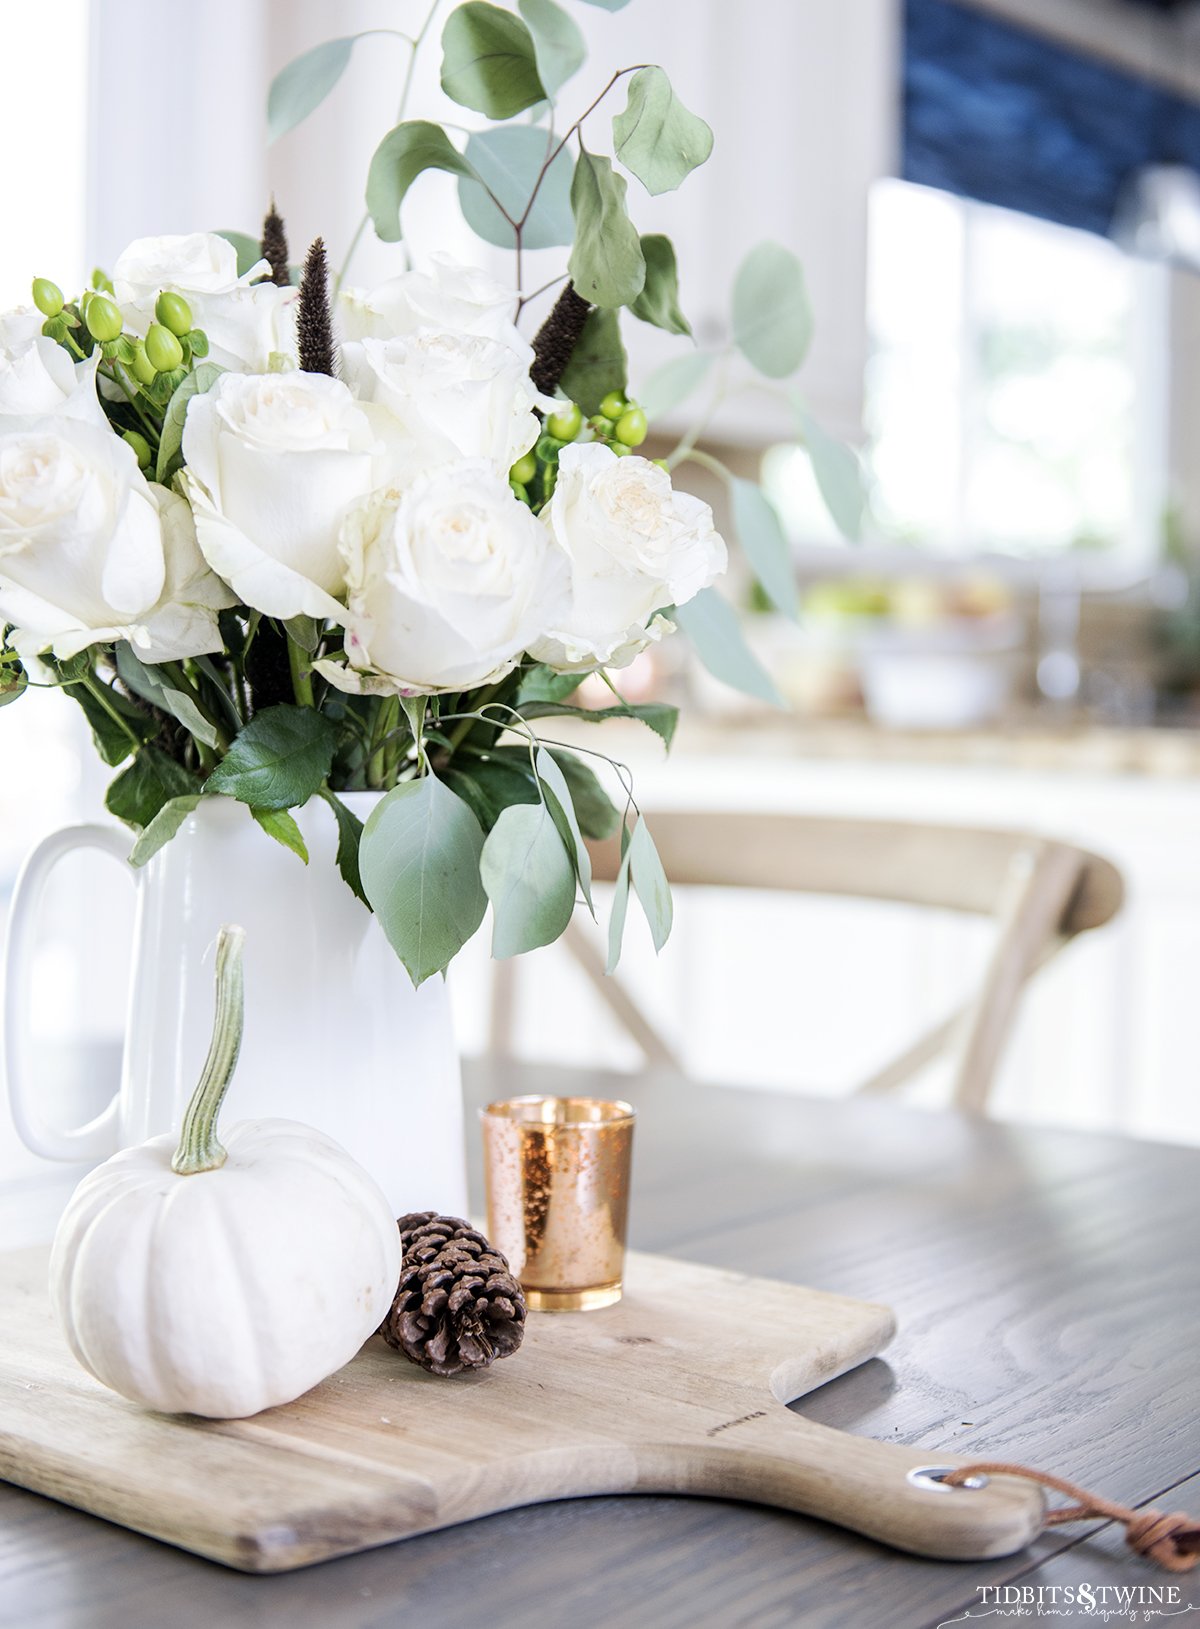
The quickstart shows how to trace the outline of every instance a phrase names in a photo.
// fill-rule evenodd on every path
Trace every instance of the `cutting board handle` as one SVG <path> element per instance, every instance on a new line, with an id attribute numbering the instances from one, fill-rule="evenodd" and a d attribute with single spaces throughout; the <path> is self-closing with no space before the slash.
<path id="1" fill-rule="evenodd" d="M 637 1491 L 686 1492 L 766 1503 L 831 1522 L 909 1552 L 941 1559 L 982 1559 L 1014 1553 L 1032 1542 L 1042 1532 L 1045 1503 L 1041 1488 L 1013 1477 L 993 1476 L 972 1487 L 950 1488 L 935 1475 L 971 1461 L 963 1456 L 884 1443 L 823 1427 L 774 1403 L 762 1412 L 717 1428 L 708 1447 L 655 1444 L 639 1447 Z"/>

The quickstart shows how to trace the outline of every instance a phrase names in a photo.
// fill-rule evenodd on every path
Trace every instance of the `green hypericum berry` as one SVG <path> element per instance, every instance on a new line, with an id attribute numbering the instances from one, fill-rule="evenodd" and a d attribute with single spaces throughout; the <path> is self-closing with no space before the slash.
<path id="1" fill-rule="evenodd" d="M 144 342 L 145 354 L 152 367 L 159 373 L 165 373 L 178 368 L 183 361 L 183 351 L 178 337 L 163 325 L 155 323 L 150 326 Z"/>
<path id="2" fill-rule="evenodd" d="M 157 376 L 157 371 L 147 357 L 143 341 L 139 340 L 136 344 L 134 357 L 130 365 L 132 373 L 139 383 L 147 386 L 153 383 Z"/>
<path id="3" fill-rule="evenodd" d="M 528 503 L 528 493 L 527 486 L 522 482 L 515 479 L 510 479 L 510 487 L 515 497 L 522 502 Z"/>
<path id="4" fill-rule="evenodd" d="M 669 474 L 670 468 L 668 461 L 664 458 L 657 458 L 651 461 L 654 465 Z"/>
<path id="5" fill-rule="evenodd" d="M 105 295 L 96 293 L 88 300 L 85 315 L 85 323 L 92 337 L 99 342 L 114 341 L 122 331 L 123 321 L 120 311 L 114 302 Z"/>
<path id="6" fill-rule="evenodd" d="M 510 472 L 510 481 L 523 485 L 533 480 L 537 471 L 537 462 L 532 452 L 525 454 L 512 465 Z"/>
<path id="7" fill-rule="evenodd" d="M 176 293 L 165 291 L 158 296 L 155 307 L 155 315 L 158 321 L 174 335 L 180 337 L 189 333 L 192 327 L 192 312 L 186 300 Z"/>
<path id="8" fill-rule="evenodd" d="M 627 398 L 621 393 L 614 391 L 606 394 L 600 403 L 599 410 L 600 415 L 615 422 L 621 417 L 628 405 Z"/>
<path id="9" fill-rule="evenodd" d="M 136 431 L 126 431 L 121 438 L 129 445 L 136 455 L 140 467 L 144 470 L 149 468 L 152 458 L 151 448 L 145 438 Z"/>
<path id="10" fill-rule="evenodd" d="M 611 452 L 617 456 L 629 456 L 632 450 L 629 446 L 619 441 L 614 441 L 609 444 Z"/>
<path id="11" fill-rule="evenodd" d="M 565 443 L 574 441 L 582 429 L 583 417 L 581 410 L 577 404 L 572 404 L 550 415 L 546 421 L 546 428 L 549 434 Z"/>
<path id="12" fill-rule="evenodd" d="M 606 440 L 612 436 L 615 426 L 614 419 L 601 415 L 595 415 L 589 421 L 590 426 L 599 438 Z"/>
<path id="13" fill-rule="evenodd" d="M 648 431 L 647 418 L 643 409 L 631 404 L 616 422 L 615 435 L 617 440 L 630 448 L 637 447 L 645 440 Z"/>
<path id="14" fill-rule="evenodd" d="M 35 307 L 47 318 L 56 317 L 61 311 L 64 304 L 64 297 L 57 285 L 48 279 L 36 278 L 32 284 L 32 296 Z"/>

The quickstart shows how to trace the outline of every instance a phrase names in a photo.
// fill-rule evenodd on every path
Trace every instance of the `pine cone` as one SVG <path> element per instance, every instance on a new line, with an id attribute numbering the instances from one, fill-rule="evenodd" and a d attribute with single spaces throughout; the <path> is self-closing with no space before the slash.
<path id="1" fill-rule="evenodd" d="M 526 1304 L 519 1284 L 509 1271 L 508 1262 L 469 1222 L 430 1211 L 405 1215 L 398 1222 L 403 1248 L 402 1276 L 392 1309 L 378 1330 L 385 1340 L 415 1363 L 442 1377 L 470 1369 L 481 1369 L 517 1350 L 523 1338 Z"/>

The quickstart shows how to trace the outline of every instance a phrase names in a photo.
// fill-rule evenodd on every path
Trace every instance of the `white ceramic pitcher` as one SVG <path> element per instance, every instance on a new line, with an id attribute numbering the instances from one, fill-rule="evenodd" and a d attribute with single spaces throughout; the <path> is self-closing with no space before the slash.
<path id="1" fill-rule="evenodd" d="M 459 1066 L 446 987 L 436 976 L 415 990 L 377 922 L 344 884 L 335 865 L 337 834 L 333 811 L 319 798 L 294 813 L 311 856 L 309 866 L 266 836 L 243 804 L 205 797 L 171 841 L 141 870 L 123 866 L 138 891 L 127 1033 L 120 1089 L 106 1110 L 87 1125 L 64 1131 L 50 1126 L 31 1061 L 28 1028 L 33 940 L 40 899 L 51 869 L 67 852 L 90 847 L 126 861 L 132 840 L 115 828 L 92 824 L 65 828 L 46 838 L 30 855 L 16 883 L 9 919 L 4 1022 L 4 1064 L 15 1127 L 30 1149 L 52 1160 L 95 1161 L 155 1134 L 176 1130 L 206 1054 L 213 1017 L 213 946 L 222 923 L 238 923 L 245 928 L 246 1025 L 241 1057 L 224 1113 L 228 1120 L 277 1115 L 313 1124 L 335 1138 L 376 1177 L 398 1215 L 423 1208 L 464 1215 L 467 1201 Z M 364 820 L 379 794 L 346 794 L 345 803 Z"/>

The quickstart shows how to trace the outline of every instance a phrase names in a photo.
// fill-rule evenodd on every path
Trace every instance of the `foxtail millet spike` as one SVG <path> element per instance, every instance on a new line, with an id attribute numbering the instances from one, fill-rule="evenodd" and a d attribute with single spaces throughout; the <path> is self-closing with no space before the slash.
<path id="1" fill-rule="evenodd" d="M 534 361 L 530 371 L 532 380 L 537 390 L 547 395 L 552 395 L 567 368 L 591 307 L 575 290 L 573 283 L 568 282 L 559 296 L 550 314 L 533 339 Z"/>
<path id="2" fill-rule="evenodd" d="M 278 287 L 290 287 L 289 250 L 284 221 L 277 211 L 275 201 L 272 195 L 269 209 L 263 221 L 261 245 L 261 256 L 270 263 L 271 272 L 269 280 Z"/>
<path id="3" fill-rule="evenodd" d="M 307 372 L 336 377 L 335 351 L 330 304 L 327 260 L 323 238 L 317 237 L 309 249 L 300 286 L 297 308 L 296 325 L 300 368 Z"/>

